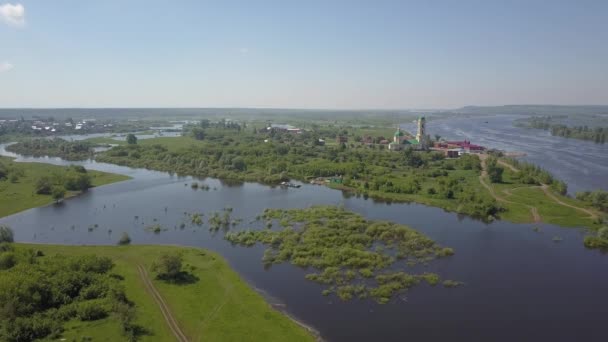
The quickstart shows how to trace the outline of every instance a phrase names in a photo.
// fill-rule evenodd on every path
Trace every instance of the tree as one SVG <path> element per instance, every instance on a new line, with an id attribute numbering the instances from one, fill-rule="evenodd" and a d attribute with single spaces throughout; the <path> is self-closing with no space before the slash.
<path id="1" fill-rule="evenodd" d="M 495 158 L 488 158 L 487 163 L 487 171 L 489 178 L 492 183 L 501 183 L 502 181 L 502 175 L 504 171 L 505 170 L 501 167 L 497 166 L 497 159 Z"/>
<path id="2" fill-rule="evenodd" d="M 608 226 L 607 226 L 600 228 L 598 231 L 598 237 L 604 239 L 608 240 Z"/>
<path id="3" fill-rule="evenodd" d="M 131 243 L 131 240 L 129 236 L 126 232 L 123 232 L 120 239 L 118 243 L 120 245 L 127 245 Z"/>
<path id="4" fill-rule="evenodd" d="M 196 127 L 192 129 L 191 134 L 194 139 L 199 140 L 204 140 L 205 136 L 205 134 L 204 129 Z"/>
<path id="5" fill-rule="evenodd" d="M 54 187 L 52 191 L 52 197 L 55 202 L 58 203 L 64 198 L 66 192 L 65 188 L 57 186 L 58 187 Z"/>
<path id="6" fill-rule="evenodd" d="M 9 226 L 0 225 L 0 243 L 6 242 L 11 244 L 14 240 L 14 235 L 12 230 Z"/>
<path id="7" fill-rule="evenodd" d="M 126 137 L 126 140 L 129 145 L 133 145 L 137 144 L 138 138 L 133 134 L 129 133 Z"/>
<path id="8" fill-rule="evenodd" d="M 40 178 L 36 182 L 35 186 L 35 190 L 37 194 L 51 194 L 52 188 L 52 183 L 49 177 L 48 176 L 44 176 Z"/>
<path id="9" fill-rule="evenodd" d="M 159 279 L 174 280 L 178 279 L 182 271 L 182 257 L 180 254 L 172 253 L 166 253 L 161 255 L 158 259 L 154 261 L 151 268 L 153 272 L 156 272 Z"/>

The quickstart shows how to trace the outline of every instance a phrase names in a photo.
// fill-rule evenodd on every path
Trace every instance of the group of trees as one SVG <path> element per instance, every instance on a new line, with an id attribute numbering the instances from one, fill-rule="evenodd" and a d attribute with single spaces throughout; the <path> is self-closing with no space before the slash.
<path id="1" fill-rule="evenodd" d="M 31 341 L 43 338 L 55 339 L 62 333 L 64 322 L 76 319 L 82 321 L 98 320 L 111 314 L 119 318 L 127 338 L 132 340 L 136 328 L 132 322 L 134 309 L 127 298 L 120 280 L 111 273 L 114 264 L 109 258 L 93 256 L 67 256 L 61 255 L 45 256 L 42 252 L 11 245 L 12 238 L 6 239 L 6 227 L 0 227 L 0 340 L 11 342 Z"/>
<path id="2" fill-rule="evenodd" d="M 575 195 L 577 199 L 587 203 L 592 206 L 604 212 L 608 212 L 608 192 L 603 190 L 597 190 L 595 191 L 591 191 L 579 192 Z"/>
<path id="3" fill-rule="evenodd" d="M 549 116 L 545 117 L 533 117 L 528 119 L 528 125 L 533 128 L 548 130 L 555 136 L 559 136 L 569 138 L 594 141 L 596 143 L 605 143 L 608 137 L 608 127 L 599 127 L 577 126 L 569 126 L 562 124 L 553 123 L 552 117 Z"/>
<path id="4" fill-rule="evenodd" d="M 243 127 L 238 122 L 221 119 L 216 122 L 211 122 L 208 118 L 200 121 L 198 125 L 187 126 L 185 129 L 190 132 L 188 134 L 197 140 L 205 140 L 205 130 L 211 128 L 226 130 L 233 130 L 237 132 L 241 131 Z"/>
<path id="5" fill-rule="evenodd" d="M 17 183 L 25 174 L 25 170 L 16 164 L 9 161 L 5 162 L 0 159 L 0 181 L 9 181 L 12 183 Z"/>
<path id="6" fill-rule="evenodd" d="M 66 191 L 85 191 L 91 187 L 92 187 L 92 181 L 85 168 L 81 166 L 73 165 L 68 167 L 60 174 L 55 174 L 38 178 L 34 186 L 36 194 L 51 195 L 55 201 L 59 201 L 64 198 Z"/>
<path id="7" fill-rule="evenodd" d="M 94 152 L 92 143 L 84 141 L 69 141 L 58 138 L 52 139 L 37 139 L 25 140 L 8 146 L 5 148 L 9 151 L 25 155 L 38 156 L 56 156 L 68 160 L 81 160 L 91 158 Z"/>
<path id="8" fill-rule="evenodd" d="M 253 181 L 275 184 L 288 179 L 306 180 L 317 177 L 342 177 L 343 185 L 364 194 L 380 197 L 390 193 L 392 199 L 410 200 L 409 195 L 458 201 L 459 205 L 450 206 L 455 210 L 484 218 L 497 214 L 501 209 L 491 198 L 469 188 L 476 186 L 467 181 L 463 181 L 455 174 L 464 172 L 478 176 L 482 164 L 477 156 L 467 155 L 455 160 L 448 160 L 439 152 L 420 152 L 409 149 L 399 152 L 378 151 L 358 145 L 353 148 L 341 148 L 337 146 L 319 146 L 313 142 L 318 139 L 312 131 L 299 134 L 277 132 L 273 135 L 253 134 L 232 129 L 209 127 L 205 128 L 196 127 L 191 130 L 204 130 L 204 137 L 200 144 L 171 150 L 161 145 L 135 145 L 119 146 L 97 155 L 98 161 L 134 167 L 140 167 L 203 177 L 207 176 L 238 181 Z"/>
<path id="9" fill-rule="evenodd" d="M 507 162 L 520 171 L 513 174 L 513 178 L 523 184 L 538 185 L 547 184 L 555 191 L 560 194 L 565 195 L 567 192 L 567 184 L 561 180 L 555 179 L 551 173 L 536 165 L 512 158 L 507 158 Z"/>
<path id="10" fill-rule="evenodd" d="M 492 183 L 501 183 L 502 181 L 502 177 L 504 170 L 502 167 L 498 166 L 498 162 L 497 158 L 493 157 L 489 157 L 486 161 L 486 163 L 487 173 L 489 178 Z"/>

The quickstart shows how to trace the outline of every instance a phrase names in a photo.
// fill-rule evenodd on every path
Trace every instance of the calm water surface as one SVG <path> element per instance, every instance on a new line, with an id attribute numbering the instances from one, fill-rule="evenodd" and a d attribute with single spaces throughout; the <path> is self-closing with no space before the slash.
<path id="1" fill-rule="evenodd" d="M 604 341 L 608 317 L 608 256 L 583 248 L 581 230 L 541 225 L 541 233 L 534 232 L 531 225 L 498 222 L 486 224 L 435 208 L 414 204 L 385 204 L 346 195 L 324 187 L 305 185 L 299 189 L 273 188 L 251 183 L 231 186 L 214 179 L 203 180 L 215 191 L 196 191 L 187 186 L 192 180 L 158 172 L 86 161 L 78 163 L 90 169 L 120 173 L 132 176 L 130 180 L 93 189 L 79 197 L 68 199 L 62 204 L 33 209 L 0 219 L 0 223 L 14 227 L 16 241 L 27 242 L 73 244 L 114 244 L 125 230 L 136 244 L 177 244 L 207 248 L 221 253 L 246 280 L 283 303 L 294 316 L 319 330 L 328 341 L 536 341 L 541 340 L 564 341 Z M 243 229 L 266 208 L 301 208 L 314 204 L 340 204 L 371 219 L 391 220 L 412 226 L 444 245 L 453 247 L 456 253 L 453 257 L 433 263 L 427 270 L 439 272 L 444 278 L 463 281 L 467 286 L 451 289 L 422 285 L 384 305 L 379 305 L 370 300 L 345 302 L 321 295 L 322 286 L 305 280 L 306 271 L 287 264 L 273 266 L 265 271 L 261 261 L 263 247 L 244 248 L 232 246 L 222 238 L 222 233 L 210 234 L 205 224 L 202 228 L 190 226 L 184 212 L 201 212 L 208 214 L 228 206 L 233 207 L 233 218 L 243 218 L 243 223 L 233 229 Z M 67 163 L 58 158 L 19 158 L 18 161 L 35 161 L 61 165 Z M 158 223 L 168 230 L 158 234 L 146 232 L 145 226 Z M 551 240 L 556 235 L 564 240 L 558 244 Z M 10 155 L 0 145 L 0 154 Z M 181 222 L 187 223 L 185 229 L 178 228 Z"/>

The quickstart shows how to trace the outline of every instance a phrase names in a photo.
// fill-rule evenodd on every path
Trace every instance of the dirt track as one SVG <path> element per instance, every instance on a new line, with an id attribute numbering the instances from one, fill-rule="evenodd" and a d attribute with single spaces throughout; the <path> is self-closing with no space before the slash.
<path id="1" fill-rule="evenodd" d="M 593 219 L 597 219 L 598 215 L 592 211 L 588 209 L 579 207 L 572 205 L 569 204 L 562 201 L 553 193 L 551 191 L 548 185 L 544 184 L 541 187 L 545 194 L 552 199 L 557 203 L 563 206 L 564 206 L 578 210 L 587 214 Z"/>
<path id="2" fill-rule="evenodd" d="M 542 218 L 539 213 L 537 208 L 532 206 L 528 205 L 507 200 L 497 195 L 492 187 L 486 181 L 488 175 L 487 172 L 486 158 L 481 157 L 482 172 L 479 178 L 480 183 L 487 189 L 493 198 L 497 201 L 507 203 L 516 204 L 520 204 L 525 206 L 530 209 L 531 214 L 535 223 L 542 222 Z"/>
<path id="3" fill-rule="evenodd" d="M 173 316 L 164 300 L 151 281 L 145 268 L 140 264 L 137 265 L 139 274 L 147 290 L 152 296 L 158 305 L 165 319 L 171 330 L 175 336 L 177 341 L 182 342 L 187 342 L 189 341 L 185 334 L 181 330 L 174 317 Z"/>

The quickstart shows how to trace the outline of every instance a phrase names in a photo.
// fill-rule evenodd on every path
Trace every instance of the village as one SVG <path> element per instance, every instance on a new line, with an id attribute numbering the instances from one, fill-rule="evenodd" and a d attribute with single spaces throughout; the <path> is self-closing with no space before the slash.
<path id="1" fill-rule="evenodd" d="M 358 138 L 353 142 L 372 148 L 388 149 L 390 151 L 401 151 L 408 148 L 420 151 L 436 151 L 441 152 L 448 158 L 457 158 L 463 155 L 472 153 L 479 154 L 487 152 L 487 148 L 483 146 L 474 144 L 467 140 L 458 141 L 454 140 L 436 139 L 434 141 L 426 131 L 426 121 L 425 117 L 420 117 L 416 120 L 417 126 L 417 130 L 415 135 L 402 129 L 398 126 L 391 140 L 383 136 L 378 136 L 366 135 Z M 306 130 L 286 124 L 269 124 L 266 128 L 267 133 L 273 131 L 298 135 L 304 133 Z M 335 139 L 336 144 L 348 146 L 349 141 L 349 136 L 345 134 L 338 134 Z M 317 145 L 325 145 L 327 139 L 319 138 Z M 266 138 L 265 142 L 270 141 Z"/>

